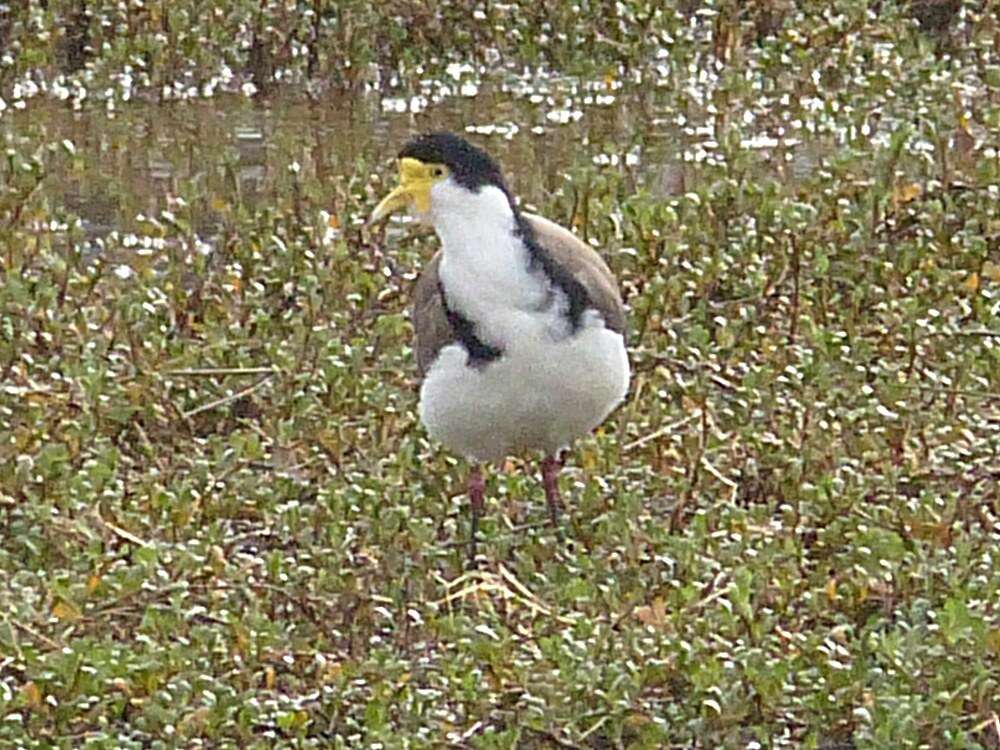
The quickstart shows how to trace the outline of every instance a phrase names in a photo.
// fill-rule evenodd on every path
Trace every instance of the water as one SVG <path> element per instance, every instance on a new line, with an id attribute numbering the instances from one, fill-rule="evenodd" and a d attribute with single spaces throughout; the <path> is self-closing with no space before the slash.
<path id="1" fill-rule="evenodd" d="M 403 142 L 414 133 L 439 129 L 455 130 L 483 145 L 502 162 L 515 192 L 526 202 L 540 202 L 564 185 L 567 170 L 597 161 L 598 166 L 625 167 L 656 189 L 669 193 L 683 190 L 685 183 L 676 136 L 652 114 L 643 112 L 639 95 L 614 97 L 614 105 L 557 106 L 485 87 L 474 97 L 455 96 L 428 106 L 422 102 L 375 95 L 331 97 L 313 101 L 300 96 L 274 97 L 262 102 L 237 95 L 222 95 L 206 100 L 156 104 L 135 100 L 111 113 L 94 107 L 76 112 L 61 103 L 35 99 L 25 111 L 9 112 L 0 122 L 0 131 L 8 141 L 32 134 L 35 140 L 72 141 L 76 155 L 55 162 L 41 187 L 52 206 L 79 217 L 88 240 L 113 232 L 142 232 L 143 219 L 183 209 L 196 236 L 210 239 L 218 228 L 220 206 L 238 204 L 253 210 L 262 208 L 297 177 L 318 190 L 355 171 L 358 160 L 390 177 L 392 158 Z"/>

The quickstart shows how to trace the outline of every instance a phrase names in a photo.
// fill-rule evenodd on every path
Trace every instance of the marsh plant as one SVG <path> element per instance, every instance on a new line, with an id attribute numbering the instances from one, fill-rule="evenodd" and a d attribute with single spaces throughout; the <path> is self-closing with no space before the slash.
<path id="1" fill-rule="evenodd" d="M 433 748 L 1000 748 L 1000 45 L 997 2 L 533 2 L 104 2 L 0 4 L 0 746 L 23 748 Z M 499 157 L 526 206 L 569 226 L 603 252 L 628 299 L 633 387 L 623 407 L 569 456 L 562 489 L 570 504 L 562 541 L 549 528 L 537 481 L 519 459 L 490 474 L 479 569 L 466 569 L 464 470 L 418 427 L 408 292 L 436 241 L 405 222 L 369 228 L 363 221 L 393 179 L 395 151 L 410 133 L 439 127 L 464 133 Z"/>

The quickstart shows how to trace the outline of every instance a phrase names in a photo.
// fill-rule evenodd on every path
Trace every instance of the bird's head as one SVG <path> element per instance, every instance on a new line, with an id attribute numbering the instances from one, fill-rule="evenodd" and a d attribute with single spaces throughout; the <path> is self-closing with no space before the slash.
<path id="1" fill-rule="evenodd" d="M 398 154 L 399 185 L 380 202 L 372 214 L 371 221 L 377 221 L 394 212 L 405 208 L 419 220 L 433 224 L 446 214 L 461 213 L 469 208 L 473 202 L 470 198 L 483 194 L 487 201 L 497 203 L 502 208 L 504 203 L 513 211 L 513 203 L 499 166 L 486 152 L 458 136 L 447 132 L 437 132 L 418 136 L 409 141 Z"/>

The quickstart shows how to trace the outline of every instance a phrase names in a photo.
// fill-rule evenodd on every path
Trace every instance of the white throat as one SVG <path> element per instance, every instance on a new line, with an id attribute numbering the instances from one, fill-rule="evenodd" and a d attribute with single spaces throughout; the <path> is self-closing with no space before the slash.
<path id="1" fill-rule="evenodd" d="M 514 215 L 506 195 L 498 188 L 491 186 L 481 187 L 477 193 L 455 184 L 451 178 L 433 186 L 431 193 L 431 209 L 429 218 L 442 242 L 445 252 L 461 253 L 463 249 L 472 249 L 483 241 L 496 243 L 494 238 L 511 234 L 515 227 Z"/>

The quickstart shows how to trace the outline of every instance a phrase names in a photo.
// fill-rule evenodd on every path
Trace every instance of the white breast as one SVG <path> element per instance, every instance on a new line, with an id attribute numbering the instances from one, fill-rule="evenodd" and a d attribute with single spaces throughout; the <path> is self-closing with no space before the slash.
<path id="1" fill-rule="evenodd" d="M 525 450 L 540 450 L 552 454 L 597 427 L 623 398 L 628 388 L 629 366 L 622 336 L 604 327 L 598 316 L 588 313 L 592 321 L 575 335 L 547 345 L 517 347 L 482 368 L 469 368 L 466 350 L 457 343 L 444 348 L 428 372 L 421 389 L 420 416 L 430 435 L 454 452 L 485 462 Z"/>

